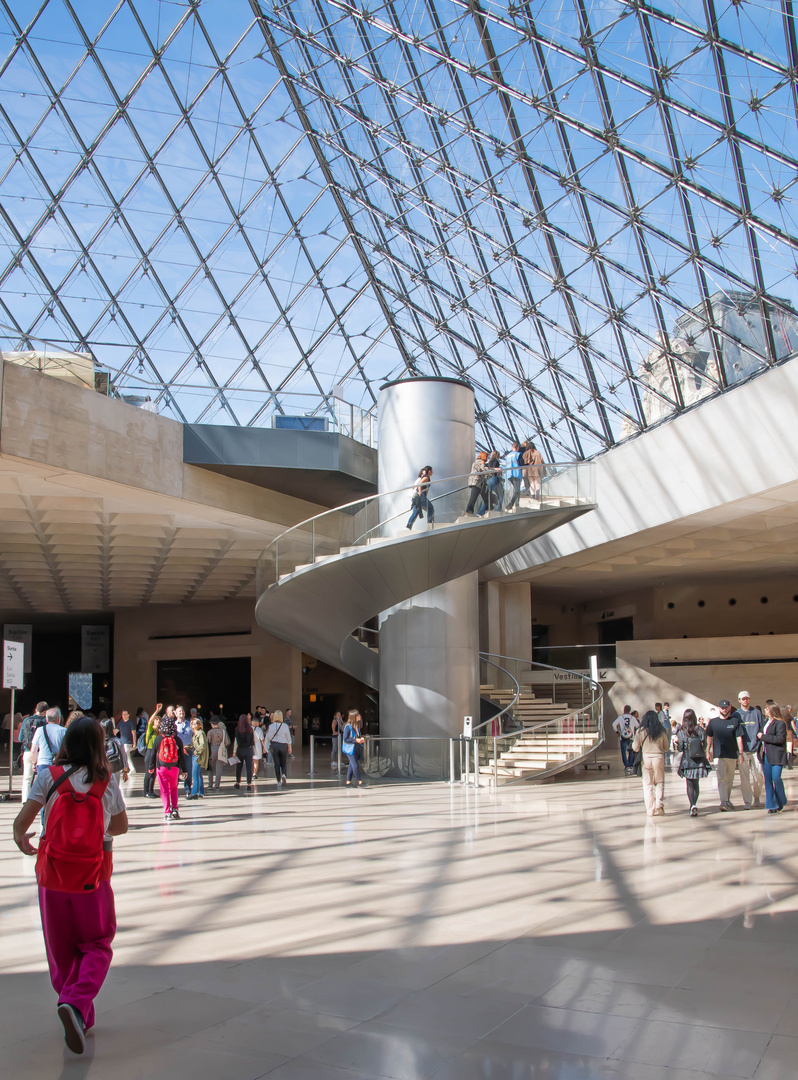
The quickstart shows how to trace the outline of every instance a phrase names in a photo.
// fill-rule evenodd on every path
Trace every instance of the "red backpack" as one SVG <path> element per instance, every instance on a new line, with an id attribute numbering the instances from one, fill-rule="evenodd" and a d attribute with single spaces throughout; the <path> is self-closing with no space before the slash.
<path id="1" fill-rule="evenodd" d="M 104 834 L 103 799 L 109 781 L 96 781 L 85 795 L 78 792 L 66 781 L 77 769 L 54 766 L 49 771 L 54 782 L 47 797 L 55 796 L 38 848 L 36 868 L 39 885 L 49 889 L 73 893 L 92 891 L 106 878 L 103 845 Z"/>
<path id="2" fill-rule="evenodd" d="M 172 736 L 163 736 L 158 753 L 158 758 L 159 764 L 168 765 L 178 764 L 178 751 L 176 741 Z"/>

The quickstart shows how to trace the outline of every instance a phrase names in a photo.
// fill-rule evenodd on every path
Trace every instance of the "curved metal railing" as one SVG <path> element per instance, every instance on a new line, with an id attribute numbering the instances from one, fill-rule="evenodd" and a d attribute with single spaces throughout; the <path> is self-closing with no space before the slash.
<path id="1" fill-rule="evenodd" d="M 573 767 L 593 754 L 604 741 L 603 722 L 603 692 L 599 683 L 583 673 L 517 658 L 497 657 L 514 670 L 516 684 L 530 686 L 527 711 L 523 711 L 523 693 L 516 696 L 516 708 L 508 711 L 516 726 L 509 732 L 486 731 L 491 719 L 483 723 L 473 733 L 477 742 L 480 771 L 490 776 L 493 784 L 523 782 L 542 779 Z M 533 715 L 537 708 L 543 708 L 549 700 L 556 715 L 536 720 Z M 550 694 L 550 698 L 542 698 L 540 690 Z M 531 697 L 533 687 L 536 697 Z"/>
<path id="2" fill-rule="evenodd" d="M 264 551 L 258 560 L 256 584 L 258 596 L 278 582 L 281 577 L 325 557 L 407 535 L 417 480 L 413 480 L 405 486 L 390 492 L 369 496 L 311 517 L 284 531 Z M 535 511 L 552 507 L 590 505 L 594 500 L 594 464 L 589 462 L 574 463 L 548 463 L 538 466 L 541 475 L 539 498 L 522 495 L 520 511 Z M 462 518 L 466 511 L 469 474 L 431 480 L 416 526 L 437 527 L 453 524 Z M 478 513 L 487 505 L 481 497 L 477 499 Z M 433 521 L 428 520 L 430 503 Z"/>

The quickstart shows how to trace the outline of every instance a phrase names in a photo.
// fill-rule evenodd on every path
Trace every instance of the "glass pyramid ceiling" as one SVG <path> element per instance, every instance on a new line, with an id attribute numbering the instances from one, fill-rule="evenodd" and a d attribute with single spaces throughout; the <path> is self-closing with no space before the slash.
<path id="1" fill-rule="evenodd" d="M 543 0 L 512 4 L 477 0 L 399 0 L 395 3 L 121 0 L 0 1 L 4 61 L 0 75 L 0 316 L 9 349 L 36 349 L 40 341 L 91 355 L 110 372 L 112 394 L 153 397 L 160 411 L 183 421 L 262 425 L 276 412 L 326 412 L 337 398 L 371 410 L 381 381 L 407 373 L 459 375 L 475 386 L 481 446 L 532 435 L 550 458 L 585 457 L 794 354 L 798 346 L 798 234 L 795 211 L 798 44 L 792 0 L 661 0 Z"/>

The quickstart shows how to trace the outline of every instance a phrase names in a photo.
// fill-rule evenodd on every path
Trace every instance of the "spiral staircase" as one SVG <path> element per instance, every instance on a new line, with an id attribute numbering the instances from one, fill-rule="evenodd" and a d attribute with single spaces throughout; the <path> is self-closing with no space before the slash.
<path id="1" fill-rule="evenodd" d="M 594 508 L 586 464 L 551 467 L 539 499 L 523 499 L 519 508 L 511 513 L 489 511 L 480 516 L 466 516 L 467 476 L 435 481 L 428 495 L 435 506 L 435 521 L 411 532 L 406 528 L 408 489 L 375 496 L 326 512 L 284 532 L 259 559 L 256 619 L 269 632 L 377 690 L 379 683 L 379 648 L 352 633 L 382 612 L 421 593 L 481 569 L 527 543 Z M 496 703 L 503 725 L 512 724 L 512 733 L 489 737 L 481 724 L 477 735 L 484 743 L 479 764 L 499 783 L 519 779 L 557 767 L 565 741 L 542 746 L 532 733 L 540 723 L 535 714 L 534 693 L 520 690 L 517 681 L 510 675 L 511 697 L 507 700 L 504 686 Z M 571 740 L 574 760 L 586 749 L 586 740 Z M 562 716 L 547 716 L 546 724 L 559 724 Z"/>

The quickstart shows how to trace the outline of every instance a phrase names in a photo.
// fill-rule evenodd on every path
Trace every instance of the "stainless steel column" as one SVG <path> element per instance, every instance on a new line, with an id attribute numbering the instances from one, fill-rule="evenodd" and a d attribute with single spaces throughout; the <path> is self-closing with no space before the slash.
<path id="1" fill-rule="evenodd" d="M 413 736 L 447 737 L 461 732 L 464 715 L 479 715 L 479 646 L 477 577 L 475 573 L 419 595 L 380 615 L 380 727 L 382 735 L 394 737 Z M 422 466 L 432 465 L 435 480 L 467 474 L 474 459 L 474 406 L 472 389 L 454 379 L 414 378 L 385 384 L 379 400 L 379 492 L 388 492 L 412 483 Z M 381 500 L 380 518 L 405 510 L 410 514 L 409 495 L 396 500 Z M 464 509 L 468 492 L 463 490 L 461 497 Z"/>

